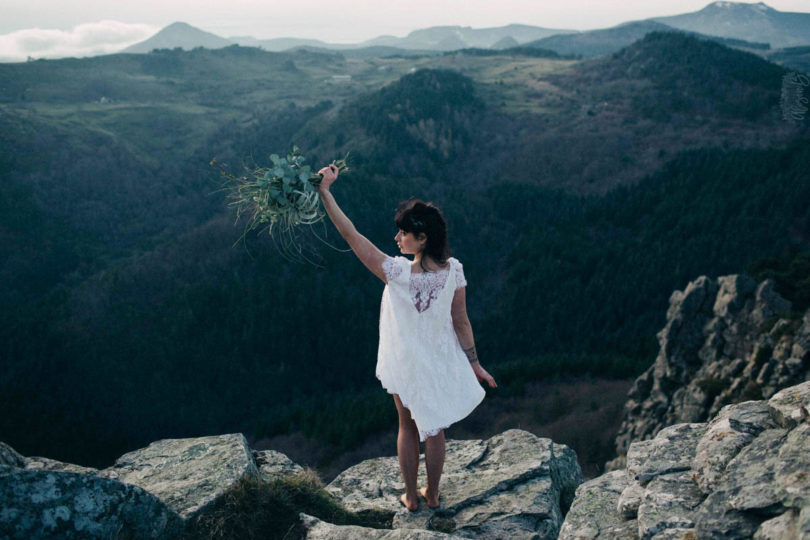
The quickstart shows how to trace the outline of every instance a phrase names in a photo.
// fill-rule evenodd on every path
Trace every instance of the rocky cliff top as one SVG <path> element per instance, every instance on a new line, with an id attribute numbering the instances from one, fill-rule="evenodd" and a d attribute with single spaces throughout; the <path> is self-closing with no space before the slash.
<path id="1" fill-rule="evenodd" d="M 580 485 L 573 504 L 565 519 L 559 538 L 564 540 L 653 538 L 810 539 L 810 413 L 810 381 L 779 391 L 767 400 L 753 400 L 725 406 L 708 422 L 675 424 L 662 429 L 651 439 L 630 443 L 624 469 L 612 471 Z"/>
<path id="2" fill-rule="evenodd" d="M 229 489 L 246 477 L 269 480 L 298 473 L 303 469 L 279 452 L 268 450 L 259 452 L 249 448 L 242 433 L 206 437 L 158 440 L 144 448 L 124 454 L 109 468 L 97 470 L 39 457 L 23 457 L 6 444 L 0 443 L 0 501 L 4 502 L 0 518 L 0 538 L 62 537 L 67 538 L 107 538 L 123 530 L 139 538 L 178 538 L 195 518 L 205 515 Z M 373 515 L 386 529 L 332 524 L 303 513 L 299 516 L 302 533 L 308 538 L 438 538 L 442 537 L 489 538 L 556 538 L 577 486 L 584 480 L 574 452 L 568 447 L 521 430 L 510 430 L 485 440 L 447 440 L 439 509 L 429 510 L 423 502 L 419 511 L 410 513 L 398 502 L 404 486 L 396 456 L 366 460 L 342 472 L 325 489 L 329 496 L 357 515 Z M 422 454 L 419 482 L 425 484 L 424 458 Z"/>
<path id="3" fill-rule="evenodd" d="M 704 275 L 689 283 L 683 291 L 675 290 L 669 300 L 666 325 L 657 335 L 660 348 L 654 363 L 633 384 L 624 408 L 622 425 L 615 439 L 617 458 L 607 464 L 606 470 L 623 469 L 628 448 L 633 441 L 650 439 L 666 426 L 686 422 L 703 422 L 718 413 L 723 406 L 747 400 L 767 399 L 783 388 L 803 382 L 810 377 L 810 309 L 801 316 L 791 311 L 791 303 L 775 291 L 773 280 L 768 279 L 758 283 L 744 273 L 710 279 Z"/>
<path id="4" fill-rule="evenodd" d="M 485 440 L 447 440 L 439 508 L 408 512 L 398 501 L 404 489 L 396 456 L 366 460 L 343 472 L 324 488 L 325 497 L 377 526 L 337 525 L 302 512 L 298 514 L 298 536 L 310 538 L 578 538 L 798 538 L 810 540 L 810 381 L 810 311 L 798 317 L 768 279 L 759 284 L 743 274 L 710 279 L 702 276 L 671 296 L 666 325 L 658 334 L 660 350 L 654 364 L 633 384 L 616 441 L 618 457 L 609 464 L 610 472 L 584 483 L 575 453 L 569 447 L 521 430 L 509 430 Z M 138 538 L 182 538 L 196 519 L 209 515 L 226 494 L 245 480 L 269 481 L 296 476 L 304 470 L 281 452 L 252 450 L 241 433 L 159 441 L 121 456 L 110 468 L 98 470 L 42 457 L 25 457 L 0 441 L 0 538 L 116 538 L 123 534 Z M 424 455 L 421 456 L 419 485 L 425 485 Z"/>

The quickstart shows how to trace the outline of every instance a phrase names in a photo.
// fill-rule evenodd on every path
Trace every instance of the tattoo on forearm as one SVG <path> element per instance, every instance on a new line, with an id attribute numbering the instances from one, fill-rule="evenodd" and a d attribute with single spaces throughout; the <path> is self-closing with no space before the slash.
<path id="1" fill-rule="evenodd" d="M 477 353 L 474 346 L 471 347 L 466 349 L 463 349 L 467 357 L 469 362 L 472 363 L 478 361 Z"/>

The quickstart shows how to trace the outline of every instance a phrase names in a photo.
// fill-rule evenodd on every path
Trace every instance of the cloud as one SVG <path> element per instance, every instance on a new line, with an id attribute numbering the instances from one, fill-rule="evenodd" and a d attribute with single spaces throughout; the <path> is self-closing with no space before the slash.
<path id="1" fill-rule="evenodd" d="M 10 62 L 25 61 L 28 57 L 39 58 L 79 57 L 115 53 L 130 45 L 144 40 L 156 33 L 160 28 L 151 25 L 143 24 L 130 24 L 109 20 L 78 25 L 69 31 L 37 28 L 21 30 L 0 36 L 0 62 Z"/>

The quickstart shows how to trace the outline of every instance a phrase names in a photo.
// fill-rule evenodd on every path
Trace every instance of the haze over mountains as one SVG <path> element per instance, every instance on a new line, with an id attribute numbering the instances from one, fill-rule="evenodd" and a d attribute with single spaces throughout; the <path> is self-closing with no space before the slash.
<path id="1" fill-rule="evenodd" d="M 650 31 L 674 29 L 752 43 L 741 46 L 777 49 L 810 44 L 810 13 L 777 11 L 763 3 L 752 4 L 720 1 L 709 4 L 699 11 L 677 15 L 627 22 L 610 28 L 585 31 L 547 28 L 517 24 L 491 28 L 474 28 L 458 26 L 439 26 L 416 30 L 403 37 L 383 35 L 357 44 L 334 44 L 316 40 L 290 37 L 261 40 L 251 36 L 234 36 L 226 39 L 179 22 L 168 26 L 147 40 L 126 48 L 123 52 L 142 53 L 158 48 L 219 48 L 231 45 L 258 47 L 271 51 L 281 51 L 297 47 L 307 47 L 345 51 L 373 47 L 386 47 L 408 51 L 448 51 L 469 48 L 503 48 L 521 46 L 549 49 L 563 55 L 577 55 L 591 57 L 609 53 L 628 45 Z"/>

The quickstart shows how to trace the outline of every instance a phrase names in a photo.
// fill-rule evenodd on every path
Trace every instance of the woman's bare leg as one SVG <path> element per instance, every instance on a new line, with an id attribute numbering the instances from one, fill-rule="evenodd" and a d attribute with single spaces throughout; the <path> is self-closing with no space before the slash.
<path id="1" fill-rule="evenodd" d="M 399 429 L 397 443 L 397 449 L 398 457 L 406 492 L 401 498 L 409 510 L 416 510 L 418 506 L 417 483 L 417 477 L 419 461 L 419 437 L 417 427 L 408 409 L 404 407 L 398 395 L 393 394 L 399 417 Z"/>
<path id="2" fill-rule="evenodd" d="M 445 440 L 444 429 L 437 434 L 426 438 L 425 443 L 425 458 L 427 477 L 427 487 L 423 489 L 423 494 L 427 501 L 429 507 L 438 507 L 439 485 L 445 458 Z"/>

